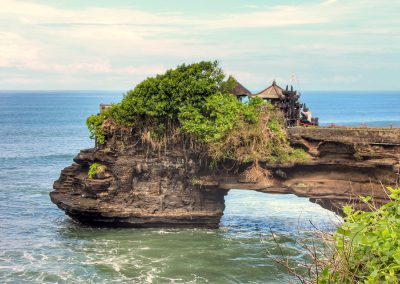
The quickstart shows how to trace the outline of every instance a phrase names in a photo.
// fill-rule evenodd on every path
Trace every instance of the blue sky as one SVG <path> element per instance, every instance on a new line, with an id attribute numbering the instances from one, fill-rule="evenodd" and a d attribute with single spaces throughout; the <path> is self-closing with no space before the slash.
<path id="1" fill-rule="evenodd" d="M 184 62 L 188 63 L 203 60 L 218 60 L 226 73 L 233 75 L 251 90 L 258 91 L 270 84 L 274 78 L 282 85 L 290 83 L 295 73 L 295 87 L 304 90 L 400 90 L 400 1 L 335 0 L 307 1 L 213 0 L 200 1 L 180 0 L 133 1 L 123 0 L 118 1 L 36 0 L 0 0 L 0 89 L 82 89 L 127 90 L 140 81 Z"/>

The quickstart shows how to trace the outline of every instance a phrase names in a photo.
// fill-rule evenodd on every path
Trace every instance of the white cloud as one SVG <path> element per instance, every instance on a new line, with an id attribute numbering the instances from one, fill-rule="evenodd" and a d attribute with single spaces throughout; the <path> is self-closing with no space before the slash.
<path id="1" fill-rule="evenodd" d="M 226 15 L 220 19 L 207 21 L 205 24 L 210 28 L 217 28 L 222 29 L 231 28 L 245 28 L 278 27 L 282 27 L 298 25 L 303 25 L 327 23 L 331 20 L 331 16 L 321 13 L 321 9 L 315 9 L 311 6 L 279 6 L 263 11 L 244 14 L 234 14 Z"/>
<path id="2" fill-rule="evenodd" d="M 156 14 L 133 9 L 123 9 L 113 8 L 109 9 L 103 8 L 87 8 L 80 10 L 63 10 L 51 6 L 19 0 L 2 0 L 0 13 L 4 18 L 17 19 L 20 23 L 35 25 L 41 24 L 56 25 L 103 25 L 153 25 L 162 24 L 166 21 L 171 24 L 178 23 L 181 21 L 180 16 L 173 14 Z"/>
<path id="3" fill-rule="evenodd" d="M 385 39 L 399 38 L 398 18 L 394 17 L 387 19 L 382 16 L 387 12 L 372 1 L 344 1 L 328 0 L 315 3 L 271 6 L 256 6 L 248 3 L 246 10 L 236 13 L 220 13 L 192 16 L 179 12 L 160 13 L 143 11 L 135 8 L 107 8 L 92 7 L 70 10 L 23 0 L 0 0 L 0 68 L 15 69 L 28 76 L 29 72 L 45 76 L 59 74 L 60 83 L 64 74 L 70 82 L 82 82 L 85 76 L 97 75 L 109 78 L 121 77 L 121 81 L 130 81 L 164 71 L 167 67 L 171 67 L 184 61 L 191 62 L 198 60 L 221 59 L 230 72 L 251 84 L 260 85 L 266 80 L 282 74 L 282 70 L 291 73 L 293 68 L 302 69 L 305 63 L 297 58 L 307 58 L 311 55 L 323 56 L 328 55 L 336 56 L 352 54 L 384 55 L 388 51 L 399 52 L 398 45 Z M 380 42 L 371 44 L 368 37 L 379 36 Z M 361 34 L 366 40 L 360 43 L 352 38 Z M 358 19 L 358 25 L 348 24 L 345 30 L 341 26 Z M 16 77 L 15 84 L 21 81 L 30 81 Z M 391 3 L 393 10 L 400 5 Z M 258 35 L 250 38 L 251 32 Z M 101 84 L 98 79 L 93 85 Z M 298 64 L 293 67 L 293 60 Z"/>
<path id="4" fill-rule="evenodd" d="M 259 7 L 259 5 L 253 4 L 246 4 L 242 6 L 245 8 L 256 9 L 260 8 Z"/>
<path id="5" fill-rule="evenodd" d="M 327 0 L 320 5 L 331 5 L 337 3 L 337 0 Z"/>
<path id="6" fill-rule="evenodd" d="M 12 74 L 8 74 L 5 76 L 0 76 L 0 86 L 5 86 L 9 85 L 18 84 L 19 87 L 24 86 L 29 86 L 43 84 L 45 80 L 41 78 L 33 78 L 30 76 L 18 75 Z"/>
<path id="7" fill-rule="evenodd" d="M 38 56 L 39 50 L 38 45 L 28 40 L 16 33 L 6 32 L 0 32 L 0 67 L 18 66 L 25 62 L 29 62 L 38 59 L 39 55 Z"/>

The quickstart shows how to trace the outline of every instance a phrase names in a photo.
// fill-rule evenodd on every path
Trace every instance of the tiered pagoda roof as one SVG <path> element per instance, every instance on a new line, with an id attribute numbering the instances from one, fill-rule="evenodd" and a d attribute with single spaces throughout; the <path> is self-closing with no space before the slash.
<path id="1" fill-rule="evenodd" d="M 258 93 L 253 95 L 254 96 L 259 97 L 263 99 L 280 99 L 284 97 L 283 93 L 284 89 L 277 85 L 275 80 L 274 80 L 271 86 Z"/>

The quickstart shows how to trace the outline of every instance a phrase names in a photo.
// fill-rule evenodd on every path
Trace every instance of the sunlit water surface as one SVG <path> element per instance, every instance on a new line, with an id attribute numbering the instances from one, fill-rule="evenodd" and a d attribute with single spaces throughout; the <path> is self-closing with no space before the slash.
<path id="1" fill-rule="evenodd" d="M 219 230 L 114 229 L 103 229 L 84 227 L 73 222 L 51 203 L 48 196 L 54 180 L 58 178 L 61 169 L 71 164 L 73 156 L 81 149 L 92 147 L 85 125 L 85 119 L 89 114 L 97 112 L 99 102 L 117 102 L 121 97 L 120 92 L 0 92 L 0 283 L 247 283 L 285 283 L 288 279 L 285 270 L 274 262 L 273 258 L 281 255 L 275 244 L 279 242 L 284 253 L 294 266 L 303 261 L 307 254 L 297 241 L 304 239 L 312 240 L 314 226 L 327 231 L 332 230 L 337 219 L 334 215 L 303 198 L 290 195 L 274 195 L 242 190 L 232 190 L 226 197 L 226 209 Z M 343 124 L 400 125 L 400 113 L 395 109 L 400 103 L 400 93 L 381 93 L 377 102 L 377 94 L 331 93 L 310 93 L 303 96 L 315 113 L 320 116 L 322 123 L 338 122 Z M 271 232 L 275 232 L 276 240 L 272 238 Z"/>

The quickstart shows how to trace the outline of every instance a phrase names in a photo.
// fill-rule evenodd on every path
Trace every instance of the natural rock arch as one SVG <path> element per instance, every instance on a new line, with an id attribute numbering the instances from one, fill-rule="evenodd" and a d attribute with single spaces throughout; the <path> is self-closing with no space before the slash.
<path id="1" fill-rule="evenodd" d="M 381 184 L 394 185 L 399 181 L 400 161 L 400 129 L 382 130 L 377 129 L 361 130 L 320 128 L 313 129 L 294 128 L 286 130 L 292 144 L 306 149 L 313 159 L 299 164 L 274 164 L 260 163 L 260 166 L 271 173 L 268 184 L 264 182 L 248 182 L 243 179 L 243 173 L 250 166 L 245 164 L 237 165 L 227 162 L 224 170 L 210 170 L 207 157 L 182 145 L 170 145 L 160 152 L 149 151 L 147 145 L 138 143 L 130 133 L 114 132 L 107 139 L 107 144 L 102 147 L 81 151 L 74 159 L 74 164 L 64 169 L 60 177 L 54 184 L 54 191 L 50 193 L 51 200 L 69 216 L 83 223 L 106 226 L 156 227 L 161 226 L 209 227 L 217 228 L 224 209 L 224 197 L 229 189 L 240 188 L 275 193 L 292 193 L 298 196 L 307 197 L 313 202 L 333 211 L 339 211 L 343 204 L 350 202 L 358 203 L 357 195 L 372 195 L 378 204 L 386 200 L 386 194 Z M 97 161 L 106 166 L 107 170 L 95 179 L 89 179 L 87 174 L 89 165 Z"/>

